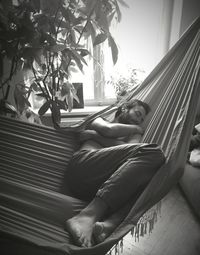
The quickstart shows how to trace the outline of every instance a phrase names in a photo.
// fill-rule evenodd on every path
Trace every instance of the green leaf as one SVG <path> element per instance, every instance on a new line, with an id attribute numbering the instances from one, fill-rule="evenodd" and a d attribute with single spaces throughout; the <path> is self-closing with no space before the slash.
<path id="1" fill-rule="evenodd" d="M 86 55 L 90 55 L 90 52 L 86 49 L 77 49 L 77 51 L 80 51 L 80 55 L 83 57 L 88 56 Z"/>
<path id="2" fill-rule="evenodd" d="M 80 60 L 74 56 L 75 57 L 73 57 L 80 71 L 83 73 L 83 66 Z"/>
<path id="3" fill-rule="evenodd" d="M 41 116 L 45 114 L 50 107 L 50 105 L 52 101 L 50 100 L 48 101 L 46 101 L 41 107 L 38 112 L 39 115 Z"/>
<path id="4" fill-rule="evenodd" d="M 25 98 L 25 104 L 30 107 L 31 107 L 31 105 L 27 98 Z"/>
<path id="5" fill-rule="evenodd" d="M 44 33 L 43 36 L 45 41 L 46 39 L 49 44 L 49 45 L 53 46 L 51 45 L 56 45 L 56 41 L 50 34 Z"/>
<path id="6" fill-rule="evenodd" d="M 68 107 L 68 111 L 71 112 L 73 108 L 73 95 L 71 91 L 69 92 L 71 93 L 67 94 L 66 99 Z"/>
<path id="7" fill-rule="evenodd" d="M 45 74 L 44 73 L 41 64 L 40 66 L 41 62 L 40 64 L 36 59 L 34 59 L 32 64 L 32 68 L 34 69 L 37 74 L 37 76 L 41 76 Z"/>
<path id="8" fill-rule="evenodd" d="M 95 46 L 102 43 L 103 42 L 108 38 L 107 35 L 108 34 L 102 33 L 100 34 L 98 34 L 95 39 L 93 45 L 94 46 Z"/>
<path id="9" fill-rule="evenodd" d="M 34 81 L 30 86 L 28 90 L 28 94 L 27 97 L 28 99 L 32 91 L 36 92 L 40 91 L 40 87 L 38 86 L 37 82 Z"/>
<path id="10" fill-rule="evenodd" d="M 34 17 L 35 22 L 37 23 L 39 28 L 46 32 L 48 31 L 49 31 L 50 25 L 49 27 L 48 17 L 44 14 L 35 14 Z M 46 31 L 43 29 L 41 28 L 46 28 Z"/>
<path id="11" fill-rule="evenodd" d="M 118 18 L 119 23 L 120 22 L 122 17 L 122 15 L 118 4 L 116 0 L 115 0 L 116 4 L 116 11 Z M 121 5 L 122 3 L 123 2 L 125 1 L 121 1 Z M 128 7 L 127 5 L 126 7 Z"/>
<path id="12" fill-rule="evenodd" d="M 73 29 L 80 34 L 81 34 L 81 33 L 84 28 L 84 26 L 82 25 L 76 25 L 78 26 L 74 26 Z"/>
<path id="13" fill-rule="evenodd" d="M 59 109 L 68 110 L 68 108 L 67 104 L 65 100 L 64 101 L 58 100 L 57 99 L 58 106 L 61 108 Z"/>
<path id="14" fill-rule="evenodd" d="M 34 55 L 35 57 L 37 50 L 38 52 L 38 49 L 31 47 L 24 47 L 22 50 L 22 57 L 25 59 L 31 59 Z"/>
<path id="15" fill-rule="evenodd" d="M 72 48 L 70 51 L 71 55 L 71 57 L 76 63 L 81 72 L 83 72 L 83 66 L 81 62 L 82 60 L 87 66 L 87 63 L 83 57 L 74 50 Z"/>
<path id="16" fill-rule="evenodd" d="M 79 70 L 71 66 L 68 68 L 69 72 L 73 72 L 77 73 L 78 71 Z"/>
<path id="17" fill-rule="evenodd" d="M 76 43 L 76 34 L 73 28 L 72 30 L 71 28 L 70 33 L 70 34 L 72 42 Z"/>
<path id="18" fill-rule="evenodd" d="M 56 52 L 57 52 L 65 50 L 67 48 L 65 44 L 57 44 L 53 46 L 52 45 L 49 49 L 51 50 L 49 51 Z"/>
<path id="19" fill-rule="evenodd" d="M 61 8 L 61 12 L 66 21 L 68 21 L 73 24 L 74 24 L 76 19 L 74 15 L 70 10 L 71 9 L 67 8 L 63 5 Z"/>
<path id="20" fill-rule="evenodd" d="M 40 1 L 42 2 L 41 6 L 42 12 L 47 13 L 49 15 L 55 15 L 56 11 L 57 10 L 59 6 L 61 1 L 59 0 L 44 0 Z"/>
<path id="21" fill-rule="evenodd" d="M 25 98 L 23 90 L 20 90 L 16 85 L 14 92 L 14 98 L 17 110 L 21 113 L 22 113 L 22 111 L 26 108 L 27 104 L 29 107 L 30 105 L 29 101 Z"/>
<path id="22" fill-rule="evenodd" d="M 80 103 L 80 101 L 77 95 L 75 93 L 73 96 L 74 101 L 75 99 L 77 103 Z"/>
<path id="23" fill-rule="evenodd" d="M 128 4 L 123 0 L 117 0 L 119 3 L 125 7 L 129 8 Z"/>
<path id="24" fill-rule="evenodd" d="M 77 95 L 77 89 L 75 89 L 75 88 L 72 84 L 72 89 L 71 90 L 73 97 L 73 99 L 77 101 L 77 103 L 80 103 L 80 101 Z"/>
<path id="25" fill-rule="evenodd" d="M 69 29 L 70 27 L 69 23 L 64 21 L 58 21 L 57 28 L 59 25 L 60 28 L 64 28 Z M 56 30 L 55 28 L 55 33 L 53 34 L 56 34 Z"/>
<path id="26" fill-rule="evenodd" d="M 107 17 L 108 21 L 108 25 L 111 26 L 111 23 L 116 14 L 115 11 L 111 12 Z"/>
<path id="27" fill-rule="evenodd" d="M 79 9 L 80 12 L 87 16 L 89 16 L 94 8 L 95 6 L 100 0 L 89 0 L 85 1 L 86 3 L 84 7 L 80 8 Z"/>
<path id="28" fill-rule="evenodd" d="M 107 17 L 107 15 L 105 14 L 103 9 L 102 6 L 97 7 L 99 8 L 95 8 L 96 15 L 96 19 L 95 19 L 99 27 L 103 29 L 103 31 L 109 32 L 109 27 Z"/>
<path id="29" fill-rule="evenodd" d="M 78 58 L 80 60 L 86 65 L 87 65 L 87 63 L 83 57 L 75 50 L 71 49 L 72 54 Z"/>
<path id="30" fill-rule="evenodd" d="M 69 92 L 70 94 L 71 87 L 71 83 L 67 82 L 66 82 L 64 83 L 63 84 L 61 90 L 61 95 L 62 97 L 68 94 Z"/>
<path id="31" fill-rule="evenodd" d="M 114 65 L 115 65 L 118 59 L 118 48 L 112 36 L 110 34 L 108 38 L 109 45 L 111 48 L 112 57 Z"/>
<path id="32" fill-rule="evenodd" d="M 78 17 L 77 17 L 73 23 L 74 26 L 76 26 L 80 24 L 80 25 L 84 22 L 85 22 L 86 19 L 80 16 Z"/>
<path id="33" fill-rule="evenodd" d="M 40 1 L 36 0 L 32 0 L 32 2 L 31 2 L 35 10 L 38 12 L 40 11 Z"/>
<path id="34" fill-rule="evenodd" d="M 84 35 L 86 38 L 90 36 L 91 36 L 93 42 L 94 42 L 96 35 L 96 30 L 92 22 L 90 21 L 88 21 L 84 31 Z"/>
<path id="35" fill-rule="evenodd" d="M 0 78 L 2 78 L 3 74 L 3 58 L 0 58 Z"/>
<path id="36" fill-rule="evenodd" d="M 46 98 L 48 96 L 44 93 L 37 93 L 36 96 L 42 97 Z"/>

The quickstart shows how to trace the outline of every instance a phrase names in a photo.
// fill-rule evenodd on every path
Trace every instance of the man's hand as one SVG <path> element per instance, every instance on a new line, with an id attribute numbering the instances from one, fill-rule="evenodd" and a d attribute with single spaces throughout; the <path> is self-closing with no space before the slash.
<path id="1" fill-rule="evenodd" d="M 144 130 L 141 126 L 137 125 L 135 125 L 132 127 L 136 130 L 135 133 L 138 134 L 143 135 L 144 134 Z"/>
<path id="2" fill-rule="evenodd" d="M 80 139 L 81 143 L 82 143 L 86 142 L 90 140 L 96 142 L 103 147 L 107 147 L 119 145 L 124 144 L 124 141 L 120 140 L 119 140 L 115 138 L 114 139 L 106 137 L 101 135 L 97 132 L 94 130 L 85 130 L 80 133 Z"/>

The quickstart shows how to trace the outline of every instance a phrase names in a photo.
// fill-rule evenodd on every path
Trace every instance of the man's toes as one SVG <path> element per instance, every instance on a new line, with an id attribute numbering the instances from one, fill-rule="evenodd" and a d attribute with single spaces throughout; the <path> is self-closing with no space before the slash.
<path id="1" fill-rule="evenodd" d="M 106 234 L 104 232 L 104 224 L 100 222 L 99 222 L 95 224 L 93 231 L 93 233 L 96 243 L 100 243 L 104 241 L 106 237 Z"/>
<path id="2" fill-rule="evenodd" d="M 99 243 L 103 242 L 106 238 L 106 234 L 105 233 L 101 233 L 103 234 L 99 235 Z"/>
<path id="3" fill-rule="evenodd" d="M 86 239 L 84 243 L 85 247 L 89 247 L 87 248 L 92 247 L 91 241 L 87 240 Z"/>
<path id="4" fill-rule="evenodd" d="M 92 244 L 90 240 L 89 240 L 85 237 L 83 237 L 80 241 L 81 243 L 81 247 L 88 247 L 86 248 L 92 247 Z"/>
<path id="5" fill-rule="evenodd" d="M 80 247 L 85 247 L 84 243 L 85 241 L 85 237 L 84 236 L 80 236 L 77 240 L 77 245 L 82 246 Z"/>
<path id="6" fill-rule="evenodd" d="M 102 232 L 103 234 L 104 227 L 103 223 L 99 222 L 97 222 L 94 226 L 93 232 L 95 236 L 96 234 L 97 236 L 101 234 Z"/>

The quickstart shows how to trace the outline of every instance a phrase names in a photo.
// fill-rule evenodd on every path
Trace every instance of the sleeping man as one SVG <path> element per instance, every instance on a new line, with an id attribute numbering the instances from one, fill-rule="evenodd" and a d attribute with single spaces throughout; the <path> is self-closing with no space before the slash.
<path id="1" fill-rule="evenodd" d="M 96 118 L 90 125 L 89 129 L 83 131 L 80 135 L 82 145 L 79 151 L 74 154 L 69 166 L 69 170 L 67 174 L 68 185 L 74 197 L 88 201 L 88 206 L 82 210 L 79 214 L 66 221 L 65 225 L 66 229 L 71 235 L 78 246 L 86 247 L 90 247 L 105 240 L 120 223 L 127 214 L 134 202 L 144 189 L 160 167 L 165 162 L 165 158 L 160 148 L 155 144 L 140 143 L 143 133 L 143 131 L 140 125 L 150 110 L 149 106 L 145 103 L 135 99 L 134 101 L 124 104 L 117 109 L 114 120 L 109 122 L 100 117 Z"/>

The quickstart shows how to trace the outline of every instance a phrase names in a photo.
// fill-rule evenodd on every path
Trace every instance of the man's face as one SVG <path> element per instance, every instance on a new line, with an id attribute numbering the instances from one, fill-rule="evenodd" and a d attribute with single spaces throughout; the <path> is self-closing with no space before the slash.
<path id="1" fill-rule="evenodd" d="M 143 122 L 146 115 L 146 112 L 143 106 L 137 105 L 136 104 L 133 108 L 129 109 L 125 109 L 124 112 L 121 113 L 118 118 L 119 122 L 125 124 L 132 124 L 139 125 Z"/>

